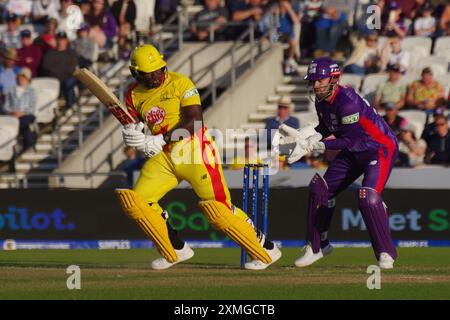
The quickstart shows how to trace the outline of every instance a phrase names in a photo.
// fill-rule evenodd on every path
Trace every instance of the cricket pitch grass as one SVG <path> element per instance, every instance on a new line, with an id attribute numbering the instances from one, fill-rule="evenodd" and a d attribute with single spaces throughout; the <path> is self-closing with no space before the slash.
<path id="1" fill-rule="evenodd" d="M 40 250 L 0 251 L 0 300 L 13 299 L 131 299 L 185 300 L 220 299 L 242 300 L 249 299 L 284 299 L 288 300 L 313 299 L 450 299 L 450 248 L 399 248 L 399 257 L 393 270 L 382 270 L 381 275 L 381 289 L 369 290 L 366 285 L 368 277 L 367 267 L 376 263 L 371 248 L 338 248 L 329 256 L 309 267 L 300 269 L 293 266 L 293 262 L 300 254 L 300 248 L 283 248 L 283 258 L 265 271 L 248 271 L 239 269 L 240 249 L 195 249 L 195 256 L 191 260 L 164 271 L 155 271 L 150 269 L 150 262 L 158 256 L 155 250 L 138 249 L 134 250 Z M 66 273 L 66 268 L 71 265 L 78 265 L 81 270 L 81 290 L 69 290 L 66 285 L 67 279 L 70 275 Z"/>

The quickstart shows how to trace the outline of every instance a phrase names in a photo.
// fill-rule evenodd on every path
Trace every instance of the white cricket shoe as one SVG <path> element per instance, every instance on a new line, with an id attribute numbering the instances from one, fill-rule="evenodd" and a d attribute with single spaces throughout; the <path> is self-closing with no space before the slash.
<path id="1" fill-rule="evenodd" d="M 244 268 L 248 270 L 263 270 L 267 268 L 269 266 L 274 263 L 281 258 L 282 254 L 278 247 L 274 244 L 274 248 L 270 250 L 264 248 L 264 249 L 272 259 L 272 262 L 267 264 L 263 262 L 260 260 L 253 260 L 249 262 L 245 263 Z"/>
<path id="2" fill-rule="evenodd" d="M 394 260 L 388 253 L 384 252 L 382 252 L 379 257 L 378 266 L 383 269 L 393 269 L 394 261 Z"/>
<path id="3" fill-rule="evenodd" d="M 158 258 L 153 261 L 151 265 L 152 269 L 157 270 L 164 270 L 169 268 L 173 266 L 174 265 L 187 260 L 193 257 L 194 255 L 194 251 L 189 247 L 187 243 L 186 242 L 184 246 L 182 249 L 178 250 L 175 249 L 175 253 L 177 254 L 178 259 L 176 262 L 172 263 L 168 261 L 163 257 Z"/>
<path id="4" fill-rule="evenodd" d="M 329 244 L 325 247 L 320 249 L 319 253 L 314 253 L 310 244 L 307 244 L 304 248 L 304 252 L 303 256 L 302 256 L 295 261 L 295 266 L 300 267 L 305 267 L 310 265 L 327 255 L 331 254 L 333 248 L 331 244 Z"/>

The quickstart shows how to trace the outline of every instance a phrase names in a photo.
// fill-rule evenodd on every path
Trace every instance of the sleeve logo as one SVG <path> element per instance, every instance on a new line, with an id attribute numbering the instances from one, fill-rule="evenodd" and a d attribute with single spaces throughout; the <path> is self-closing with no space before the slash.
<path id="1" fill-rule="evenodd" d="M 349 115 L 342 118 L 342 124 L 350 124 L 357 123 L 359 120 L 359 113 L 354 113 L 356 114 Z"/>
<path id="2" fill-rule="evenodd" d="M 199 93 L 197 89 L 196 88 L 192 88 L 194 89 L 191 89 L 185 92 L 183 96 L 183 99 L 186 99 L 193 96 L 198 95 L 199 95 Z"/>

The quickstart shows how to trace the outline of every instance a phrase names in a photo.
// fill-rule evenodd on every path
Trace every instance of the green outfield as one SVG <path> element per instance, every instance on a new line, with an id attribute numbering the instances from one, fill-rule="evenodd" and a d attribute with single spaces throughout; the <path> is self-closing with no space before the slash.
<path id="1" fill-rule="evenodd" d="M 300 255 L 300 249 L 284 248 L 282 259 L 266 271 L 247 271 L 239 269 L 239 258 L 240 254 L 238 249 L 196 249 L 194 258 L 189 262 L 165 271 L 154 271 L 149 268 L 150 261 L 157 256 L 155 250 L 64 250 L 0 251 L 0 299 L 264 299 L 450 299 L 450 248 L 401 248 L 395 270 L 381 272 L 381 290 L 367 290 L 366 282 L 369 275 L 366 271 L 368 265 L 375 264 L 371 249 L 367 248 L 336 248 L 332 255 L 320 261 L 316 265 L 302 269 L 293 267 L 293 261 Z M 81 269 L 81 290 L 68 290 L 66 286 L 67 275 L 66 268 L 70 265 L 78 265 Z"/>

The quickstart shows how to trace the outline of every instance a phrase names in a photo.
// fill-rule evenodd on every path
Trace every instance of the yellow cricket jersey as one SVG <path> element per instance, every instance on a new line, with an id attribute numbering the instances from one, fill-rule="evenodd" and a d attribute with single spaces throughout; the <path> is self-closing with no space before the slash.
<path id="1" fill-rule="evenodd" d="M 168 72 L 167 78 L 160 87 L 153 89 L 149 89 L 137 82 L 130 87 L 126 96 L 126 104 L 130 114 L 144 122 L 154 135 L 167 132 L 177 125 L 180 119 L 181 108 L 194 105 L 201 105 L 200 96 L 196 87 L 189 78 L 181 74 L 174 72 Z"/>

